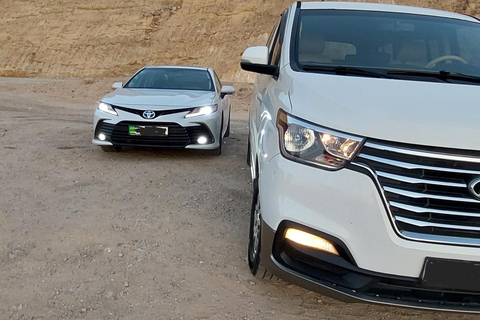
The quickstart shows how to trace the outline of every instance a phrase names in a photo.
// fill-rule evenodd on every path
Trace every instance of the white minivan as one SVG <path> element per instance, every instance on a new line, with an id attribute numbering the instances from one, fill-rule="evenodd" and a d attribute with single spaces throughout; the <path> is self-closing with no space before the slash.
<path id="1" fill-rule="evenodd" d="M 329 2 L 296 2 L 286 9 L 270 36 L 267 45 L 248 48 L 243 54 L 241 65 L 244 70 L 258 73 L 250 109 L 248 155 L 253 181 L 253 195 L 248 253 L 249 266 L 253 274 L 262 278 L 276 276 L 319 292 L 350 300 L 375 302 L 434 309 L 480 312 L 480 21 L 474 17 L 423 8 L 380 4 Z"/>

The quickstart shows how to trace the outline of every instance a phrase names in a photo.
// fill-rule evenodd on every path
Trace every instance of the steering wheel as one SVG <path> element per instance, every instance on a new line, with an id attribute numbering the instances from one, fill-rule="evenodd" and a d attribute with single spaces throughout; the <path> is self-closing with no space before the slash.
<path id="1" fill-rule="evenodd" d="M 430 68 L 434 67 L 437 63 L 447 60 L 452 60 L 460 62 L 464 64 L 468 64 L 466 60 L 458 56 L 452 55 L 445 55 L 436 58 L 432 60 L 425 65 L 426 68 Z"/>

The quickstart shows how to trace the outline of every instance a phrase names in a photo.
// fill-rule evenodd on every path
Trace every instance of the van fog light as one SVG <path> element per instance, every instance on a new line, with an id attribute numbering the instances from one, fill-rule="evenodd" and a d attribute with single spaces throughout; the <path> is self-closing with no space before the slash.
<path id="1" fill-rule="evenodd" d="M 339 256 L 338 252 L 330 241 L 306 232 L 291 228 L 287 229 L 285 234 L 285 238 L 299 244 L 319 250 L 323 251 Z"/>
<path id="2" fill-rule="evenodd" d="M 107 139 L 106 138 L 105 134 L 101 133 L 98 135 L 98 138 L 103 141 Z"/>
<path id="3" fill-rule="evenodd" d="M 198 138 L 197 141 L 199 144 L 205 144 L 207 142 L 207 138 L 203 136 L 202 136 Z"/>

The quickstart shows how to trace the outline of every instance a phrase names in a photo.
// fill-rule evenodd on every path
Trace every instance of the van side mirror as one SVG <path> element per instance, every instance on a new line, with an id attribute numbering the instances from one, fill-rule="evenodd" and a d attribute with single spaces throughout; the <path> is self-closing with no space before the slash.
<path id="1" fill-rule="evenodd" d="M 115 90 L 123 87 L 123 83 L 121 82 L 116 82 L 112 85 L 112 89 L 113 89 Z"/>
<path id="2" fill-rule="evenodd" d="M 246 49 L 242 55 L 241 64 L 241 68 L 246 71 L 248 71 L 274 76 L 278 76 L 278 67 L 268 64 L 269 57 L 268 50 L 268 46 L 254 46 Z"/>
<path id="3" fill-rule="evenodd" d="M 226 95 L 230 95 L 235 93 L 235 89 L 231 86 L 222 86 L 220 94 L 220 97 L 223 99 Z"/>

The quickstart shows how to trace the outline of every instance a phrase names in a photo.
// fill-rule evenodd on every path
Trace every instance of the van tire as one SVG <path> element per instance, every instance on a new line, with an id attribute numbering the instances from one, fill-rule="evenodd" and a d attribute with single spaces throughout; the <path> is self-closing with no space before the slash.
<path id="1" fill-rule="evenodd" d="M 261 260 L 261 233 L 263 222 L 261 215 L 261 210 L 259 193 L 257 179 L 255 179 L 253 183 L 253 193 L 251 210 L 250 219 L 249 240 L 248 249 L 248 262 L 251 273 L 258 279 L 277 280 L 278 278 L 271 273 L 262 265 Z"/>

